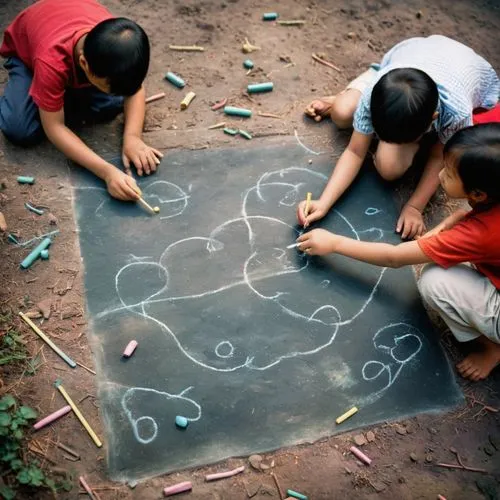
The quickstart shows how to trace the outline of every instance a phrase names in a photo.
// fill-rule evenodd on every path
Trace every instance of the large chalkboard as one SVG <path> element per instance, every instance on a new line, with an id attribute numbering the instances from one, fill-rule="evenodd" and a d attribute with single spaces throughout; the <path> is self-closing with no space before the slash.
<path id="1" fill-rule="evenodd" d="M 318 439 L 353 427 L 455 406 L 462 398 L 447 360 L 420 301 L 411 269 L 387 270 L 336 256 L 310 258 L 287 246 L 298 236 L 294 207 L 310 191 L 318 197 L 333 166 L 328 155 L 313 156 L 288 139 L 281 144 L 238 149 L 169 152 L 156 175 L 139 180 L 146 200 L 162 209 L 159 216 L 151 216 L 135 205 L 111 200 L 101 184 L 80 172 L 75 175 L 76 204 L 89 314 L 92 326 L 91 341 L 95 352 L 102 409 L 106 430 L 110 475 L 117 480 L 129 480 Z M 397 214 L 391 190 L 367 165 L 358 181 L 319 226 L 362 240 L 398 242 L 393 230 Z M 361 411 L 337 428 L 334 419 L 355 404 Z M 132 338 L 140 343 L 132 359 L 122 360 L 121 351 Z M 173 423 L 177 414 L 191 419 L 187 431 L 179 431 Z"/>

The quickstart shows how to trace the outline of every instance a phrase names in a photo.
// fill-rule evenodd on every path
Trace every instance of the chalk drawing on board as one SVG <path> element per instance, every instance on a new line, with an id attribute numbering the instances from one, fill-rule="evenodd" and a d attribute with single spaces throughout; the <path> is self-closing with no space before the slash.
<path id="1" fill-rule="evenodd" d="M 332 302 L 329 292 L 335 285 L 335 279 L 325 280 L 323 274 L 316 285 L 323 291 L 311 300 L 300 291 L 300 279 L 310 271 L 311 257 L 286 248 L 301 232 L 296 226 L 288 223 L 290 210 L 305 196 L 306 190 L 314 181 L 324 183 L 328 177 L 311 169 L 300 167 L 291 167 L 264 173 L 254 185 L 243 191 L 240 213 L 202 234 L 193 235 L 171 242 L 157 259 L 130 255 L 127 263 L 119 269 L 115 277 L 117 304 L 98 313 L 97 319 L 123 311 L 140 316 L 158 326 L 163 334 L 174 343 L 180 354 L 200 368 L 221 373 L 230 373 L 238 370 L 261 371 L 268 370 L 287 360 L 314 355 L 333 345 L 341 329 L 350 325 L 367 311 L 388 268 L 370 268 L 374 278 L 359 297 L 341 306 Z M 367 404 L 381 397 L 396 381 L 404 370 L 415 360 L 422 345 L 421 336 L 414 327 L 402 323 L 385 325 L 374 334 L 373 346 L 380 356 L 365 363 L 358 381 L 366 386 L 370 395 L 358 397 Z M 289 343 L 273 345 L 272 338 L 263 346 L 251 345 L 251 340 L 229 336 L 236 317 L 223 308 L 228 299 L 235 296 L 241 297 L 239 315 L 248 316 L 249 322 L 258 307 L 271 308 L 282 323 L 291 324 L 296 331 L 311 333 Z M 154 441 L 159 431 L 157 422 L 152 415 L 132 413 L 128 404 L 135 391 L 150 389 L 132 388 L 124 401 L 124 410 L 133 428 L 135 437 L 143 443 Z M 334 209 L 332 215 L 338 231 L 355 239 L 382 240 L 385 233 L 384 229 L 372 226 L 356 228 L 341 211 Z M 182 215 L 196 195 L 196 188 L 184 190 L 174 184 L 156 181 L 156 189 L 170 188 L 169 196 L 158 194 L 155 203 L 168 199 L 177 217 Z M 199 328 L 204 320 L 220 326 L 221 338 L 207 338 Z M 190 310 L 213 311 L 211 317 L 189 318 L 180 312 L 183 302 L 190 302 Z M 147 290 L 141 293 L 134 284 L 149 275 Z M 206 280 L 189 279 L 203 274 L 206 265 L 215 269 Z M 179 397 L 171 394 L 165 392 L 166 398 Z M 201 418 L 201 410 L 193 418 Z"/>
<path id="2" fill-rule="evenodd" d="M 188 413 L 184 415 L 188 421 L 193 422 L 200 420 L 202 413 L 202 409 L 200 405 L 192 399 L 185 396 L 193 387 L 188 387 L 178 394 L 174 394 L 149 388 L 139 387 L 128 388 L 121 398 L 121 405 L 124 412 L 128 419 L 133 431 L 134 437 L 142 444 L 148 444 L 155 440 L 159 431 L 159 427 L 156 419 L 149 415 L 142 415 L 139 417 L 134 416 L 139 410 L 132 411 L 134 403 L 134 398 L 138 398 L 139 395 L 149 393 L 161 396 L 166 400 L 182 401 L 188 403 L 193 413 L 190 417 Z M 159 411 L 161 414 L 161 407 Z"/>

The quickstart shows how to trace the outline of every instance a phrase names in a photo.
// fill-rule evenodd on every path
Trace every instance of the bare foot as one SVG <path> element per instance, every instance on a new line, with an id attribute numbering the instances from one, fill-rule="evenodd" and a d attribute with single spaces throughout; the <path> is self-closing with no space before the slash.
<path id="1" fill-rule="evenodd" d="M 464 360 L 457 364 L 457 368 L 459 372 L 463 377 L 473 381 L 477 381 L 485 379 L 498 364 L 500 364 L 500 344 L 495 343 L 485 337 L 480 337 L 479 340 L 482 345 L 482 351 L 468 355 Z"/>
<path id="2" fill-rule="evenodd" d="M 312 101 L 305 109 L 305 115 L 309 116 L 318 122 L 329 115 L 331 108 L 336 96 L 329 96 L 331 97 L 326 97 Z"/>

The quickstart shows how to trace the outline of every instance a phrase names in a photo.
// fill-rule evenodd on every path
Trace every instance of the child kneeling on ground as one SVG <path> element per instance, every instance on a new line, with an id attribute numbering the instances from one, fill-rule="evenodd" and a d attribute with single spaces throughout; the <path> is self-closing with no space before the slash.
<path id="1" fill-rule="evenodd" d="M 430 307 L 438 312 L 458 341 L 463 342 L 478 339 L 482 350 L 469 355 L 456 366 L 462 376 L 475 381 L 486 378 L 500 362 L 500 123 L 490 123 L 465 128 L 454 134 L 444 147 L 444 167 L 439 174 L 440 183 L 449 198 L 466 198 L 473 210 L 459 210 L 442 221 L 439 225 L 419 239 L 395 245 L 360 241 L 337 235 L 322 229 L 314 229 L 300 236 L 298 249 L 310 255 L 323 255 L 333 252 L 376 265 L 395 268 L 407 265 L 434 263 L 425 267 L 419 282 L 419 291 Z"/>

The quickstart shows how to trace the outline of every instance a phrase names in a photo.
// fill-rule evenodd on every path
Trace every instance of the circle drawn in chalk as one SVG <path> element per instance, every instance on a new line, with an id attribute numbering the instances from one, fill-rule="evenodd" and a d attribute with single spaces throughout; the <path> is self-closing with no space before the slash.
<path id="1" fill-rule="evenodd" d="M 234 350 L 234 346 L 228 341 L 222 341 L 217 345 L 215 349 L 215 353 L 218 357 L 223 358 L 229 358 L 233 356 Z M 227 348 L 227 352 L 223 352 L 226 350 Z"/>
<path id="2" fill-rule="evenodd" d="M 370 207 L 366 209 L 364 213 L 369 216 L 375 215 L 381 212 L 382 212 L 382 210 L 372 207 Z"/>
<path id="3" fill-rule="evenodd" d="M 151 442 L 156 438 L 158 430 L 158 426 L 156 422 L 152 417 L 148 416 L 144 416 L 139 418 L 135 422 L 135 430 L 136 438 L 143 444 L 147 444 Z M 146 438 L 140 435 L 148 429 L 143 429 L 148 425 L 144 423 L 148 421 L 153 428 L 148 430 L 153 431 L 151 436 Z M 140 427 L 142 427 L 142 433 Z"/>

